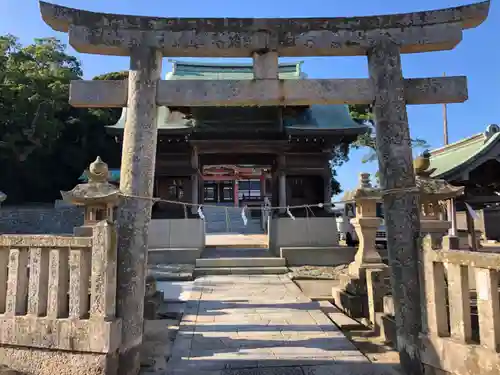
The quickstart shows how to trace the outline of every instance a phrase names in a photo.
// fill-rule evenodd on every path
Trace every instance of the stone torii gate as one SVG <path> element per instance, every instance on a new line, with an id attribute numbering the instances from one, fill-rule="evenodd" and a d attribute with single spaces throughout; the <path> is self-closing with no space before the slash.
<path id="1" fill-rule="evenodd" d="M 400 54 L 453 49 L 461 40 L 463 30 L 476 27 L 486 19 L 490 3 L 486 2 L 448 9 L 403 14 L 350 18 L 269 19 L 237 18 L 202 19 L 143 17 L 89 12 L 40 2 L 41 13 L 45 22 L 55 30 L 69 33 L 69 42 L 78 52 L 107 55 L 130 56 L 130 72 L 128 81 L 76 81 L 71 84 L 70 104 L 80 107 L 129 107 L 124 131 L 120 189 L 128 197 L 119 212 L 119 256 L 117 303 L 117 314 L 123 321 L 120 374 L 137 374 L 139 366 L 138 350 L 142 337 L 143 303 L 148 230 L 150 218 L 157 137 L 157 106 L 258 106 L 332 104 L 373 104 L 376 121 L 378 156 L 386 215 L 389 255 L 398 331 L 398 341 L 401 363 L 407 374 L 422 374 L 418 341 L 422 326 L 421 303 L 418 192 L 415 186 L 406 104 L 460 103 L 467 99 L 466 77 L 451 77 L 403 79 Z M 162 56 L 191 57 L 252 57 L 254 62 L 254 79 L 241 81 L 160 81 Z M 278 56 L 350 56 L 367 55 L 370 79 L 278 80 Z"/>

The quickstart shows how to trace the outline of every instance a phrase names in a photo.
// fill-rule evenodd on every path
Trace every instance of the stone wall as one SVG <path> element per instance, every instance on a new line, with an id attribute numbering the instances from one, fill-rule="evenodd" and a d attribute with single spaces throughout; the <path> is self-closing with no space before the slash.
<path id="1" fill-rule="evenodd" d="M 272 251 L 279 256 L 281 247 L 327 247 L 338 246 L 338 238 L 336 222 L 334 217 L 311 217 L 307 218 L 275 218 L 269 221 L 268 234 L 269 232 L 269 246 Z"/>
<path id="2" fill-rule="evenodd" d="M 4 206 L 0 207 L 0 233 L 9 234 L 66 234 L 73 233 L 73 228 L 83 225 L 83 209 L 75 206 L 61 206 L 56 208 L 50 205 L 28 206 Z"/>

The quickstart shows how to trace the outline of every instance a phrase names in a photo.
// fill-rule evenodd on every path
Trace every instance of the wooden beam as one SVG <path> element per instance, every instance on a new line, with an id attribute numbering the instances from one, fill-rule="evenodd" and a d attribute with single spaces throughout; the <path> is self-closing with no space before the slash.
<path id="1" fill-rule="evenodd" d="M 305 79 L 303 80 L 172 80 L 160 81 L 157 93 L 157 105 L 162 106 L 268 106 L 326 104 L 368 104 L 373 102 L 374 92 L 370 79 Z M 467 84 L 466 77 L 413 78 L 405 80 L 405 88 L 407 104 L 458 103 L 467 100 Z M 70 104 L 76 107 L 125 107 L 127 103 L 127 81 L 72 81 L 70 92 Z"/>

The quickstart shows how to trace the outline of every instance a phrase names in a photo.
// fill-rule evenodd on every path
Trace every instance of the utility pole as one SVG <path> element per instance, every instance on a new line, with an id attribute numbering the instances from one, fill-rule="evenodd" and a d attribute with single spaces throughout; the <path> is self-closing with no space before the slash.
<path id="1" fill-rule="evenodd" d="M 445 102 L 443 105 L 443 124 L 444 140 L 444 144 L 445 146 L 448 145 L 449 141 L 448 136 L 448 126 L 447 109 L 447 105 Z M 443 77 L 446 77 L 446 73 L 443 73 Z"/>
<path id="2" fill-rule="evenodd" d="M 448 220 L 451 221 L 451 227 L 449 231 L 449 236 L 457 237 L 457 225 L 456 210 L 455 199 L 449 199 L 447 207 L 447 211 Z M 449 144 L 448 129 L 447 103 L 443 103 L 443 126 L 444 146 L 447 146 Z M 446 73 L 443 73 L 443 77 L 446 77 Z"/>

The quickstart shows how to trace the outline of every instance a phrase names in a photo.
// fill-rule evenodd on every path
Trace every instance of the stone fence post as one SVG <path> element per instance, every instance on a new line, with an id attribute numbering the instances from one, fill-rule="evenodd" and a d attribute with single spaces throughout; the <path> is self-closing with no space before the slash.
<path id="1" fill-rule="evenodd" d="M 94 226 L 93 231 L 93 240 L 91 270 L 91 293 L 90 318 L 97 318 L 105 320 L 109 320 L 114 319 L 116 312 L 117 261 L 117 236 L 115 226 L 105 221 L 103 221 Z"/>

